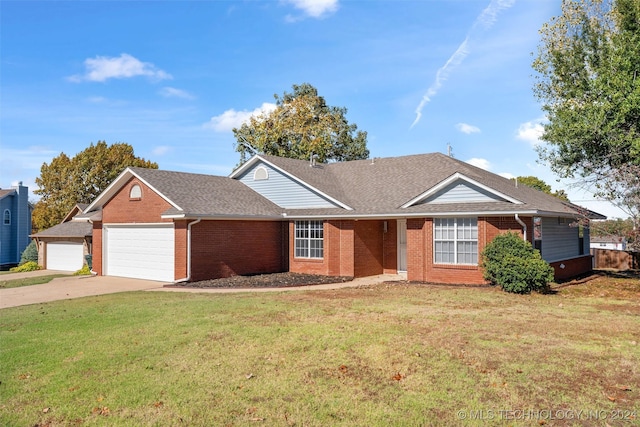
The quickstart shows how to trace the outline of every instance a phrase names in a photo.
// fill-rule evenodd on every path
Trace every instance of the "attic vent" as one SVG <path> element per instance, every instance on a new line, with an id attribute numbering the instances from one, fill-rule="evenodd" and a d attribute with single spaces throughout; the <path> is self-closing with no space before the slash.
<path id="1" fill-rule="evenodd" d="M 129 194 L 130 199 L 141 199 L 142 195 L 142 191 L 140 185 L 136 184 L 135 184 L 131 187 L 130 192 L 130 196 Z"/>
<path id="2" fill-rule="evenodd" d="M 256 180 L 268 180 L 269 178 L 267 169 L 263 167 L 259 167 L 254 171 L 254 175 L 253 179 Z"/>

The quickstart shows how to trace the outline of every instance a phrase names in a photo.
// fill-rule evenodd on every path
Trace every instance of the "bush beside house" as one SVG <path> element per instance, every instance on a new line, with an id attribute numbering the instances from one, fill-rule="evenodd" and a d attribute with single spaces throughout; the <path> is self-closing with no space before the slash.
<path id="1" fill-rule="evenodd" d="M 484 278 L 494 285 L 498 285 L 505 291 L 515 293 L 526 294 L 532 291 L 544 291 L 548 289 L 549 285 L 554 279 L 554 270 L 541 256 L 539 251 L 535 250 L 529 242 L 524 240 L 515 233 L 509 232 L 495 237 L 485 248 L 481 255 Z"/>

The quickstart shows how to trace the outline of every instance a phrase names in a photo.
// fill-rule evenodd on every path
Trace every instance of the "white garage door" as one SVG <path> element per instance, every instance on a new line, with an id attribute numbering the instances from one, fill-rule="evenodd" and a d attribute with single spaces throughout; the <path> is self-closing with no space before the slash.
<path id="1" fill-rule="evenodd" d="M 83 252 L 83 243 L 63 242 L 48 242 L 46 249 L 46 268 L 50 270 L 72 271 L 76 271 L 82 268 L 84 263 Z"/>
<path id="2" fill-rule="evenodd" d="M 105 275 L 136 278 L 169 282 L 174 282 L 174 228 L 172 223 L 168 225 L 130 226 L 118 226 L 112 225 L 104 226 L 103 233 L 105 260 Z"/>

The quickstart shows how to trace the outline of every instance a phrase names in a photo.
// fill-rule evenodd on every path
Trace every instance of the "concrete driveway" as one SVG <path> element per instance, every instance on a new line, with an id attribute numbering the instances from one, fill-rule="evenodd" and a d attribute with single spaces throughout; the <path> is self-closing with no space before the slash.
<path id="1" fill-rule="evenodd" d="M 370 285 L 386 281 L 406 280 L 406 276 L 390 274 L 381 275 L 359 278 L 349 282 L 281 288 L 209 288 L 163 287 L 169 283 L 156 281 L 106 276 L 72 276 L 57 278 L 46 284 L 26 286 L 16 288 L 0 289 L 0 309 L 47 302 L 61 300 L 129 291 L 152 291 L 175 292 L 208 293 L 221 293 L 272 292 L 321 290 L 337 289 Z M 0 276 L 0 281 L 56 274 L 69 274 L 69 272 L 46 270 L 24 273 L 12 273 Z"/>
<path id="2" fill-rule="evenodd" d="M 48 283 L 44 284 L 4 289 L 0 289 L 0 309 L 67 299 L 121 292 L 149 290 L 163 287 L 166 283 L 162 282 L 106 276 L 70 276 L 55 279 Z M 0 281 L 56 274 L 68 274 L 70 273 L 48 270 L 25 273 L 13 273 L 0 276 Z"/>

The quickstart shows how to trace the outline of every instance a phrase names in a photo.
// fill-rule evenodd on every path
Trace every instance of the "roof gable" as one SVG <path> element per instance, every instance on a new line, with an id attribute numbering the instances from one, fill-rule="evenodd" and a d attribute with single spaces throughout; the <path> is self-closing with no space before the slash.
<path id="1" fill-rule="evenodd" d="M 168 203 L 171 207 L 161 215 L 165 218 L 210 217 L 279 217 L 283 210 L 238 181 L 222 176 L 208 175 L 140 168 L 127 168 L 84 212 L 88 212 L 102 208 L 132 177 L 136 178 Z"/>
<path id="2" fill-rule="evenodd" d="M 311 208 L 342 208 L 348 210 L 353 210 L 350 206 L 337 198 L 316 187 L 318 179 L 328 182 L 333 181 L 328 176 L 327 165 L 320 164 L 312 165 L 305 161 L 300 160 L 279 158 L 272 156 L 264 156 L 256 155 L 229 176 L 232 178 L 238 180 L 279 206 L 288 209 Z M 255 179 L 255 174 L 262 167 L 265 171 L 260 173 L 262 179 Z M 308 174 L 306 169 L 312 169 Z M 266 175 L 266 179 L 262 178 Z"/>
<path id="3" fill-rule="evenodd" d="M 507 202 L 517 204 L 522 204 L 522 202 L 474 180 L 458 172 L 456 173 L 401 206 L 403 208 L 407 208 L 411 206 L 423 204 L 454 203 L 474 203 Z"/>
<path id="4" fill-rule="evenodd" d="M 144 171 L 148 169 L 140 168 L 134 168 L 128 167 L 83 211 L 86 212 L 90 212 L 101 208 L 120 191 L 120 190 L 130 179 L 134 177 L 141 181 L 146 186 L 156 193 L 168 203 L 178 210 L 182 210 L 179 206 L 160 191 L 140 175 L 140 171 Z"/>

